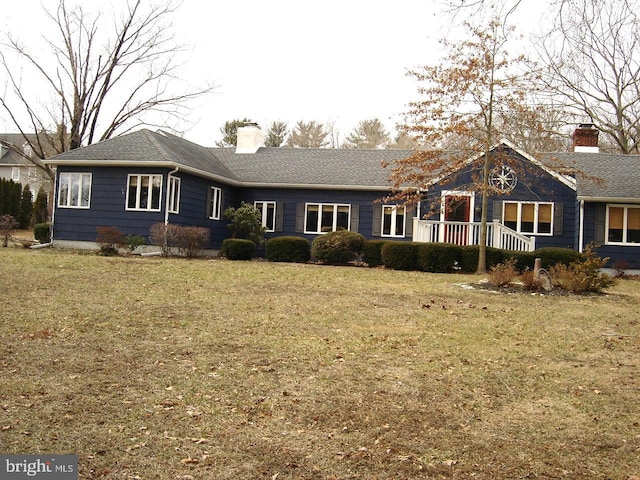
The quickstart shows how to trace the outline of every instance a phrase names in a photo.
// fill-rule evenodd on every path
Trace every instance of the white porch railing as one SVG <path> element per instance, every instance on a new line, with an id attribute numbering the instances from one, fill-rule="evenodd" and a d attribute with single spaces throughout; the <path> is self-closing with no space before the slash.
<path id="1" fill-rule="evenodd" d="M 437 242 L 461 245 L 479 245 L 481 222 L 452 222 L 421 220 L 414 217 L 413 241 L 418 242 L 433 243 Z M 487 246 L 508 250 L 521 251 L 535 251 L 535 237 L 527 237 L 514 231 L 498 222 L 487 222 Z"/>

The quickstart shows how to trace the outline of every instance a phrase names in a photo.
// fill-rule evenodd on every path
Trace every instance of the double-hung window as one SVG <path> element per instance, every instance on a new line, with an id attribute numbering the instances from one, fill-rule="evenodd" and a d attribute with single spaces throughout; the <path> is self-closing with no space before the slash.
<path id="1" fill-rule="evenodd" d="M 381 236 L 386 237 L 405 237 L 405 228 L 406 210 L 404 206 L 390 205 L 384 205 L 382 208 L 382 227 Z"/>
<path id="2" fill-rule="evenodd" d="M 515 202 L 505 201 L 503 209 L 503 224 L 519 233 L 525 234 L 542 235 L 551 235 L 553 231 L 553 203 L 539 202 Z"/>
<path id="3" fill-rule="evenodd" d="M 640 243 L 640 206 L 624 205 L 609 205 L 607 208 L 607 243 L 614 244 L 636 244 Z"/>
<path id="4" fill-rule="evenodd" d="M 168 212 L 176 214 L 179 213 L 180 191 L 181 179 L 177 177 L 169 176 L 169 180 L 168 183 L 169 187 L 168 206 Z"/>
<path id="5" fill-rule="evenodd" d="M 276 207 L 276 203 L 272 201 L 257 201 L 253 203 L 255 207 L 261 214 L 261 223 L 264 228 L 266 228 L 266 232 L 275 232 Z"/>
<path id="6" fill-rule="evenodd" d="M 130 174 L 128 178 L 127 203 L 127 210 L 148 211 L 160 211 L 160 204 L 162 185 L 162 175 L 156 174 Z"/>
<path id="7" fill-rule="evenodd" d="M 20 180 L 20 167 L 12 167 L 11 173 L 11 177 L 12 181 L 17 182 L 21 181 Z"/>
<path id="8" fill-rule="evenodd" d="M 305 206 L 305 220 L 304 233 L 324 233 L 343 229 L 348 230 L 350 223 L 350 205 L 346 204 L 307 203 Z"/>
<path id="9" fill-rule="evenodd" d="M 211 186 L 208 193 L 207 206 L 207 216 L 209 219 L 218 220 L 220 219 L 221 212 L 221 208 L 222 190 L 217 187 Z"/>
<path id="10" fill-rule="evenodd" d="M 60 173 L 58 191 L 58 206 L 64 208 L 90 208 L 90 201 L 92 177 L 91 173 Z"/>

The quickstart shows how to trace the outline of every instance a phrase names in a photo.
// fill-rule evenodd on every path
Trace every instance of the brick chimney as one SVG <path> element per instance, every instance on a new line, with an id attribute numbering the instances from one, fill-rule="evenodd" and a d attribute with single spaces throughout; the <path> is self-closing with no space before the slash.
<path id="1" fill-rule="evenodd" d="M 264 142 L 265 138 L 264 134 L 258 126 L 257 124 L 250 124 L 237 128 L 237 143 L 235 153 L 238 154 L 255 154 L 260 147 L 265 147 Z"/>
<path id="2" fill-rule="evenodd" d="M 599 130 L 592 124 L 584 123 L 586 124 L 580 124 L 573 133 L 573 152 L 592 153 L 599 153 L 598 140 Z"/>

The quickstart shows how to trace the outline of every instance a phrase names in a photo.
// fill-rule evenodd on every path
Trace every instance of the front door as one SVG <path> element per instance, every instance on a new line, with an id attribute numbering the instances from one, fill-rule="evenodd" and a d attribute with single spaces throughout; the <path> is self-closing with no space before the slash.
<path id="1" fill-rule="evenodd" d="M 469 223 L 471 219 L 471 211 L 472 195 L 450 193 L 443 195 L 443 218 L 445 222 L 443 231 L 444 235 L 443 242 L 459 245 L 467 245 L 469 242 Z"/>

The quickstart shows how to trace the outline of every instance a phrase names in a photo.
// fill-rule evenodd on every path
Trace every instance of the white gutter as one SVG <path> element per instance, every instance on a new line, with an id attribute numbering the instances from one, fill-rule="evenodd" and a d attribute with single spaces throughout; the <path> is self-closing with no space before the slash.
<path id="1" fill-rule="evenodd" d="M 165 217 L 164 222 L 165 226 L 168 225 L 169 221 L 169 215 L 170 189 L 169 187 L 170 183 L 170 179 L 173 175 L 174 174 L 178 172 L 179 168 L 177 165 L 167 176 L 167 188 L 165 189 L 166 193 L 165 210 Z"/>

